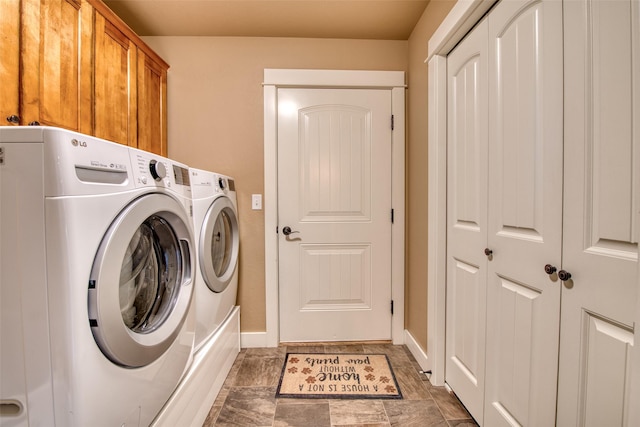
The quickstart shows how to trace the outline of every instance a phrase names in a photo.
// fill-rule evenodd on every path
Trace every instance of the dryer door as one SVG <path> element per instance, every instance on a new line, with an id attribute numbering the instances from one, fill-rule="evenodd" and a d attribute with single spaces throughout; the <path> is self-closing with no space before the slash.
<path id="1" fill-rule="evenodd" d="M 214 292 L 221 292 L 225 290 L 231 281 L 237 265 L 239 246 L 238 224 L 235 209 L 230 199 L 225 195 L 214 200 L 205 217 L 199 240 L 199 259 L 201 272 L 207 286 Z"/>
<path id="2" fill-rule="evenodd" d="M 181 204 L 170 196 L 161 194 L 150 194 L 137 199 L 125 208 L 111 225 L 102 242 L 93 264 L 89 286 L 89 314 L 91 327 L 94 337 L 102 352 L 114 363 L 128 367 L 139 367 L 151 363 L 161 356 L 173 343 L 181 329 L 188 311 L 193 292 L 192 279 L 192 254 L 193 241 L 191 229 L 187 225 L 190 221 Z"/>

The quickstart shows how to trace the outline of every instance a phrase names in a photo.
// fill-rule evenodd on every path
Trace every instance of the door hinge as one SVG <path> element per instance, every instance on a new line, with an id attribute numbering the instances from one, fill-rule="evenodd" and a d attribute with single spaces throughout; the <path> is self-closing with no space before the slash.
<path id="1" fill-rule="evenodd" d="M 391 115 L 391 130 L 394 130 L 394 115 Z"/>
<path id="2" fill-rule="evenodd" d="M 280 227 L 276 226 L 276 234 L 279 234 L 279 228 Z"/>
<path id="3" fill-rule="evenodd" d="M 3 165 L 4 163 L 4 148 L 2 147 L 0 147 L 0 165 Z"/>
<path id="4" fill-rule="evenodd" d="M 395 301 L 391 300 L 391 313 L 393 316 L 394 312 L 394 302 Z"/>
<path id="5" fill-rule="evenodd" d="M 391 212 L 391 222 L 393 225 L 394 221 L 394 210 L 392 207 Z"/>

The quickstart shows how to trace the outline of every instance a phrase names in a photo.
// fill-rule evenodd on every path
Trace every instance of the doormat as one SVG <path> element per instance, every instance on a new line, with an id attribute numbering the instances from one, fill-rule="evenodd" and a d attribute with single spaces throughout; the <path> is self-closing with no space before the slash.
<path id="1" fill-rule="evenodd" d="M 387 356 L 383 354 L 321 354 L 287 353 L 276 394 L 277 398 L 331 398 L 354 399 L 402 399 L 402 395 Z"/>

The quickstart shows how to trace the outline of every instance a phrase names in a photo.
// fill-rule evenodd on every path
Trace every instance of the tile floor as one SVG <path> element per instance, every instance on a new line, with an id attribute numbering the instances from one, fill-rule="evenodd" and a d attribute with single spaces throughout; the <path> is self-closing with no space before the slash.
<path id="1" fill-rule="evenodd" d="M 432 386 L 425 375 L 419 373 L 420 367 L 406 347 L 383 343 L 367 344 L 285 345 L 276 348 L 259 348 L 243 349 L 239 354 L 205 422 L 202 427 L 227 426 L 259 427 L 312 426 L 322 427 L 341 426 L 367 426 L 371 427 L 394 426 L 446 427 L 451 426 L 465 427 L 477 425 L 457 399 L 442 387 Z M 286 352 L 349 353 L 382 353 L 388 355 L 403 395 L 403 400 L 294 399 L 274 398 Z"/>

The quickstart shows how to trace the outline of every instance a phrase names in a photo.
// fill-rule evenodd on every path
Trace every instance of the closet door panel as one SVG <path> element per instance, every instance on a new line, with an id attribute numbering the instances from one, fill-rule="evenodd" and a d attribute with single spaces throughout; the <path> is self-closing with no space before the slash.
<path id="1" fill-rule="evenodd" d="M 562 61 L 562 2 L 544 1 L 502 1 L 489 15 L 489 160 L 488 246 L 494 253 L 488 264 L 487 295 L 487 328 L 485 425 L 553 425 L 555 420 L 560 299 L 560 287 L 556 277 L 545 272 L 545 264 L 560 266 L 562 237 Z"/>
<path id="2" fill-rule="evenodd" d="M 635 306 L 637 298 L 637 264 L 638 254 L 634 216 L 640 205 L 637 195 L 639 180 L 637 166 L 640 153 L 640 71 L 637 60 L 640 56 L 640 4 L 637 0 L 614 0 L 610 1 L 565 1 L 565 167 L 565 187 L 563 269 L 571 273 L 571 279 L 563 283 L 558 411 L 558 425 L 622 425 L 629 412 L 630 353 L 634 343 L 633 333 Z"/>
<path id="3" fill-rule="evenodd" d="M 483 414 L 484 385 L 487 257 L 484 253 L 487 233 L 487 44 L 487 24 L 484 20 L 464 39 L 448 57 L 447 67 L 448 71 L 448 217 L 446 367 L 445 380 L 464 403 L 475 419 L 482 420 Z"/>

